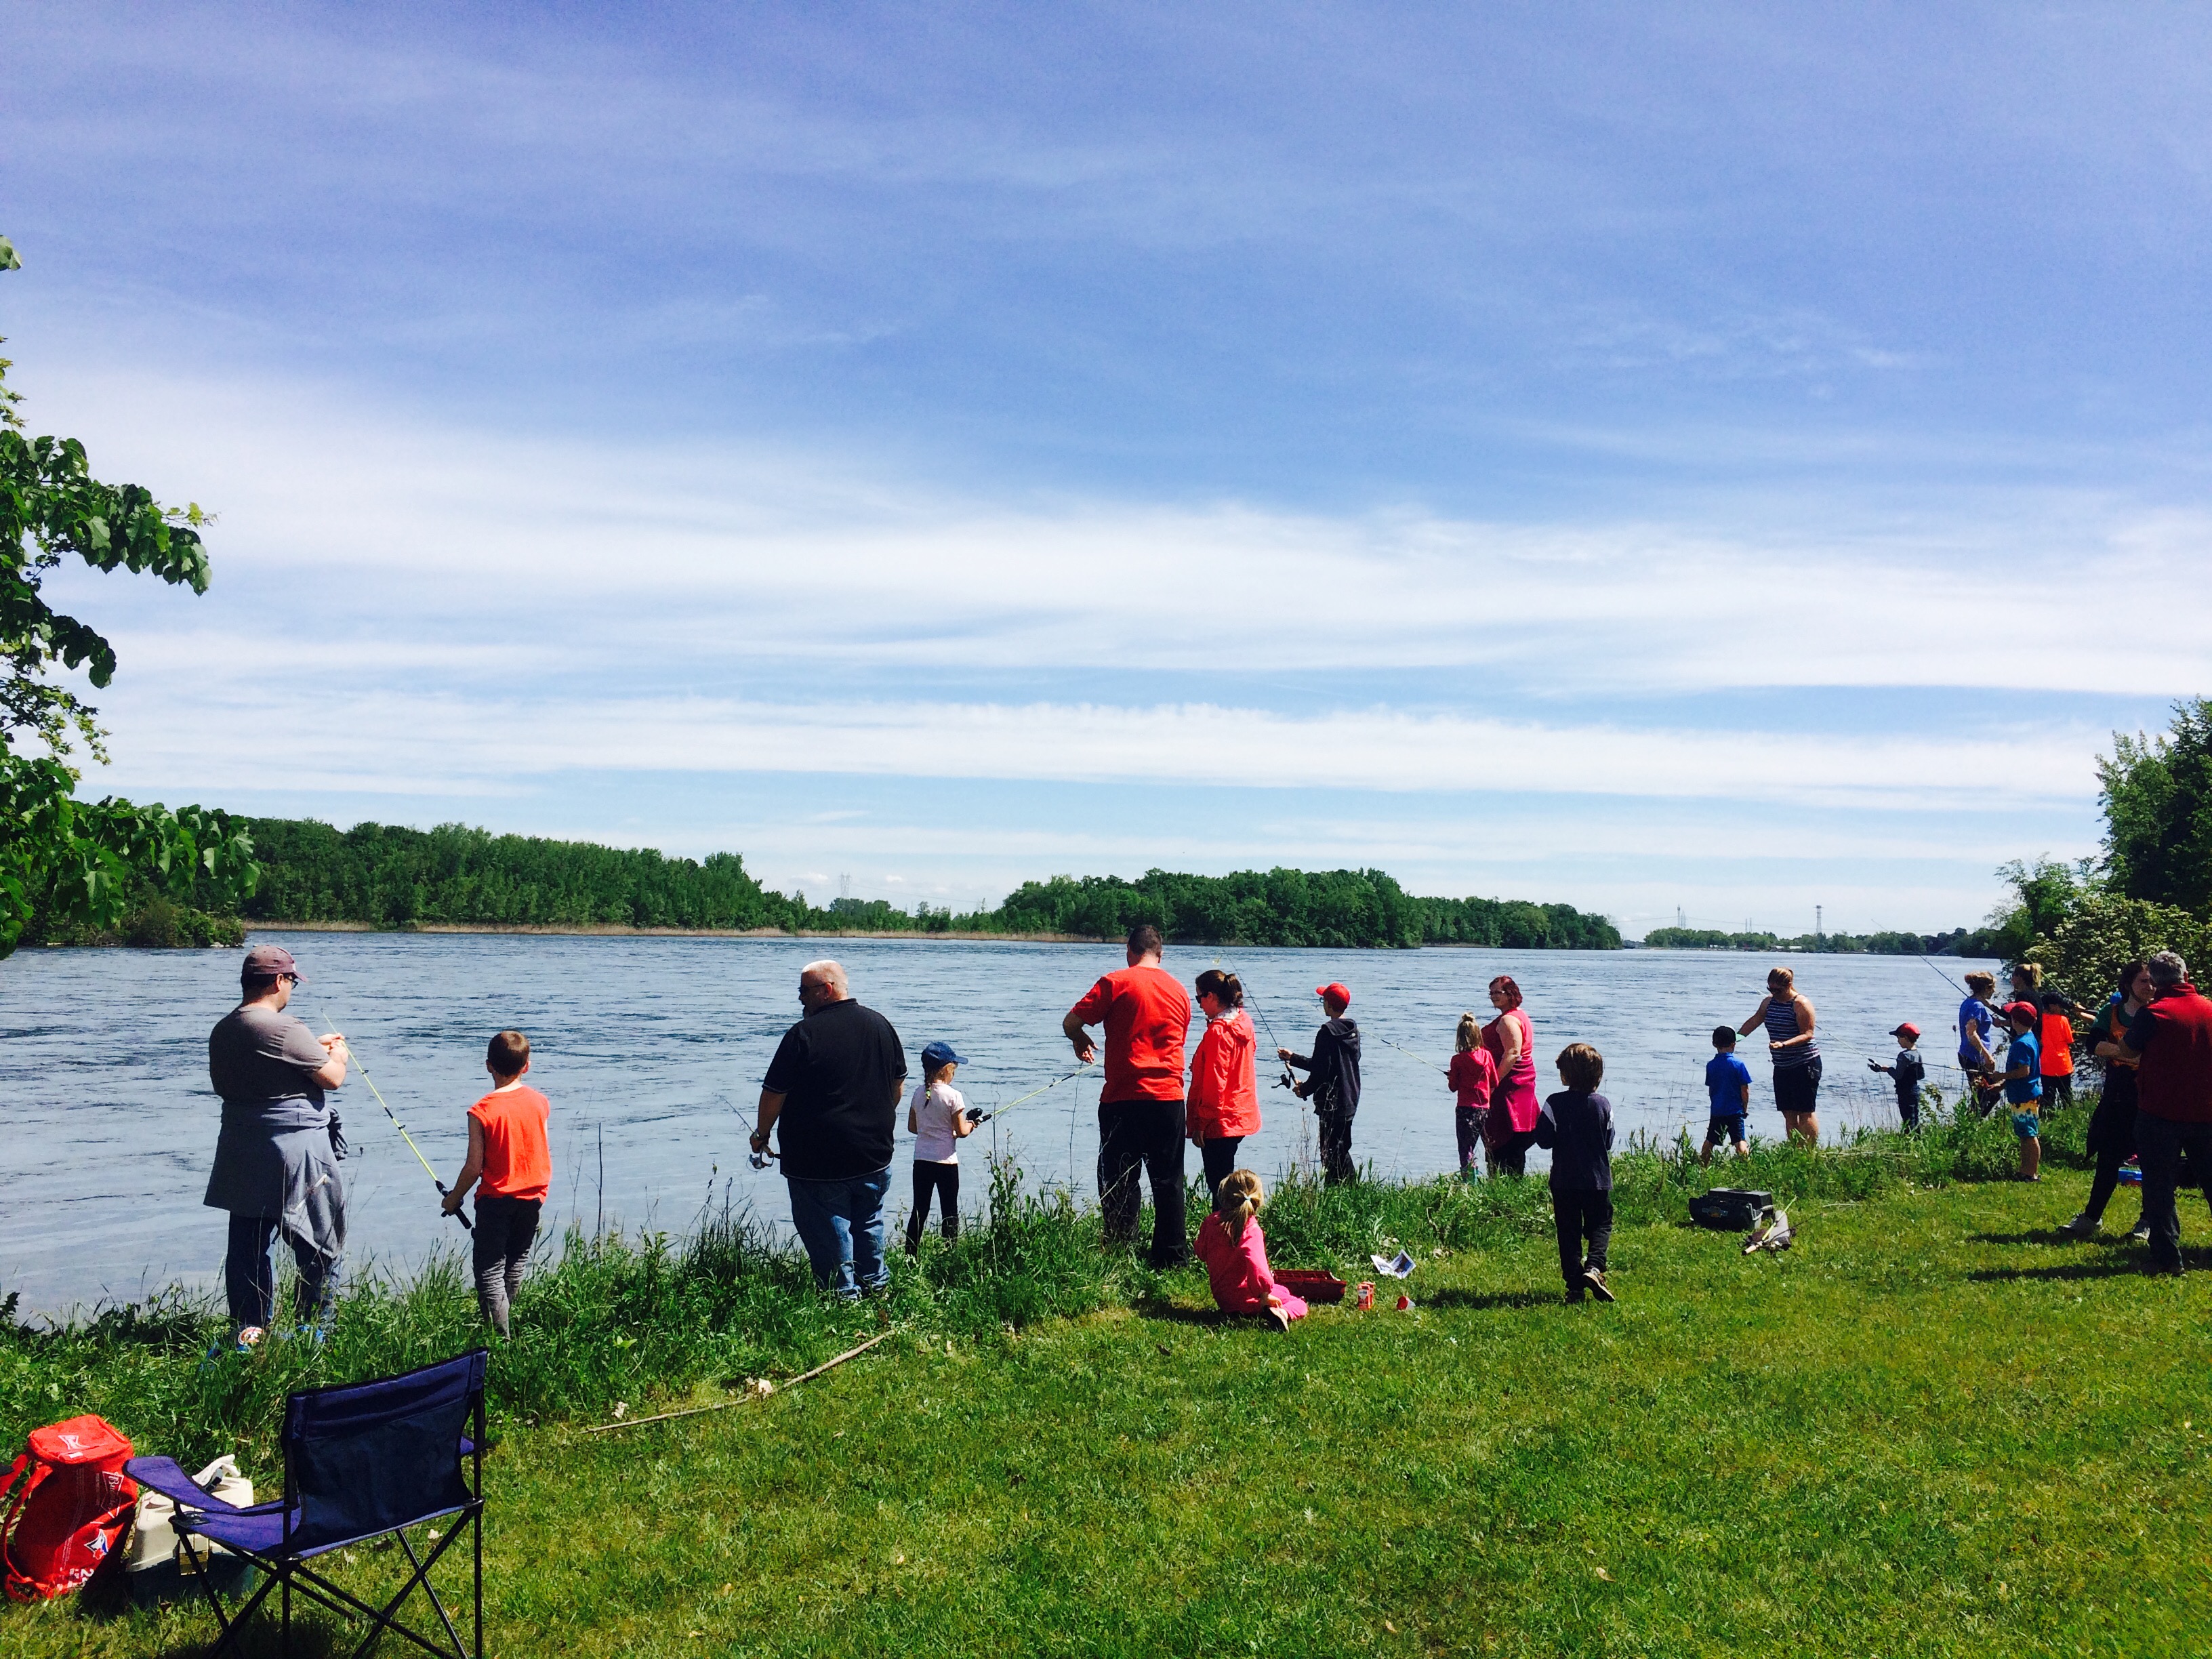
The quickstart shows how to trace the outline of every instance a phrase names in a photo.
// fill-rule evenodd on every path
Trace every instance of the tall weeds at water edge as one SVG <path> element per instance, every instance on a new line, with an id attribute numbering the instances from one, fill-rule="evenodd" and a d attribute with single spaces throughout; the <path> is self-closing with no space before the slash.
<path id="1" fill-rule="evenodd" d="M 843 1304 L 817 1291 L 804 1258 L 723 1195 L 702 1209 L 688 1237 L 568 1234 L 544 1247 L 516 1303 L 514 1340 L 498 1344 L 490 1382 L 495 1419 L 503 1425 L 546 1417 L 595 1418 L 717 1381 L 791 1374 L 894 1320 L 917 1328 L 979 1336 L 1112 1307 L 1141 1306 L 1164 1292 L 1202 1296 L 1196 1268 L 1164 1279 L 1140 1267 L 1133 1251 L 1103 1249 L 1099 1213 L 1064 1188 L 1024 1192 L 1018 1166 L 993 1164 L 988 1209 L 950 1244 L 931 1236 L 915 1261 L 894 1254 L 891 1290 L 876 1304 Z M 239 1449 L 260 1473 L 271 1473 L 275 1425 L 289 1389 L 381 1375 L 448 1357 L 486 1339 L 463 1261 L 447 1253 L 407 1276 L 356 1270 L 323 1344 L 283 1326 L 252 1354 L 206 1353 L 226 1333 L 214 1303 L 175 1291 L 49 1328 L 17 1323 L 12 1298 L 0 1314 L 0 1446 L 46 1421 L 88 1411 L 107 1416 L 145 1449 L 191 1461 Z M 1938 1101 L 1917 1135 L 1869 1129 L 1815 1152 L 1760 1140 L 1745 1161 L 1719 1155 L 1706 1171 L 1686 1136 L 1668 1146 L 1633 1141 L 1614 1158 L 1616 1205 L 1622 1224 L 1686 1223 L 1686 1198 L 1714 1184 L 1767 1188 L 1784 1201 L 1859 1200 L 1899 1182 L 1930 1185 L 2008 1177 L 2017 1150 L 2007 1113 L 1987 1117 Z M 1361 1182 L 1330 1188 L 1294 1176 L 1275 1185 L 1263 1215 L 1272 1260 L 1279 1267 L 1328 1267 L 1352 1275 L 1372 1253 L 1473 1249 L 1545 1234 L 1551 1222 L 1545 1179 Z M 2045 1121 L 2047 1161 L 2081 1164 L 2087 1103 Z"/>

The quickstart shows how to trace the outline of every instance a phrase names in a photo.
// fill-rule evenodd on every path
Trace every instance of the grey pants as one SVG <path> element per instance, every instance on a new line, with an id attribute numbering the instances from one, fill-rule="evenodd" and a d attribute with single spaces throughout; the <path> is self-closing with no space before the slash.
<path id="1" fill-rule="evenodd" d="M 472 1253 L 472 1263 L 482 1312 L 502 1338 L 510 1334 L 510 1305 L 522 1282 L 526 1260 L 538 1228 L 543 1201 L 484 1194 L 477 1198 Z"/>

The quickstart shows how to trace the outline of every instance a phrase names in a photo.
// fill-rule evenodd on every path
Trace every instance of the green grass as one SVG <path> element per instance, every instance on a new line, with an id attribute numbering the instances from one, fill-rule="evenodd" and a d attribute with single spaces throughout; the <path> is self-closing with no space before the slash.
<path id="1" fill-rule="evenodd" d="M 1288 1336 L 1214 1318 L 1195 1273 L 1158 1278 L 1094 1248 L 1091 1217 L 1051 1201 L 1012 1206 L 951 1251 L 932 1249 L 879 1310 L 829 1307 L 726 1228 L 690 1249 L 580 1246 L 524 1308 L 525 1334 L 495 1364 L 507 1429 L 489 1463 L 489 1648 L 499 1654 L 975 1653 L 2162 1654 L 2206 1650 L 2212 1341 L 2197 1282 L 2143 1279 L 2125 1243 L 2059 1241 L 2086 1178 L 2062 1167 L 2037 1187 L 1954 1181 L 2010 1145 L 1977 1124 L 1820 1155 L 1763 1150 L 1759 1181 L 1790 1193 L 1801 1243 L 1787 1256 L 1742 1259 L 1729 1237 L 1675 1224 L 1693 1175 L 1672 1157 L 1623 1158 L 1615 1307 L 1562 1307 L 1540 1182 L 1286 1191 L 1266 1214 L 1278 1265 L 1334 1261 L 1401 1243 L 1419 1255 L 1413 1313 L 1322 1309 Z M 663 1344 L 660 1396 L 720 1397 L 720 1376 L 789 1371 L 884 1317 L 900 1334 L 842 1370 L 757 1405 L 602 1437 L 580 1432 L 610 1388 L 636 1409 L 657 1396 L 622 1337 L 647 1315 L 693 1322 Z M 130 1343 L 77 1334 L 15 1340 L 5 1370 L 11 1426 L 97 1405 L 151 1449 L 173 1444 L 128 1413 L 160 1394 L 118 1364 Z M 0 1613 L 0 1642 L 23 1656 L 185 1651 L 210 1628 L 197 1610 L 92 1620 L 67 1604 Z M 459 1281 L 363 1297 L 322 1370 L 382 1363 L 402 1340 L 448 1352 L 469 1334 Z M 266 1407 L 258 1394 L 231 1400 L 253 1473 L 269 1474 Z M 66 1344 L 83 1370 L 50 1412 L 30 1390 Z M 717 1282 L 742 1334 L 698 1312 Z M 236 1372 L 289 1366 L 282 1342 Z M 143 1340 L 149 1372 L 185 1358 Z M 385 1557 L 345 1569 L 370 1583 Z"/>

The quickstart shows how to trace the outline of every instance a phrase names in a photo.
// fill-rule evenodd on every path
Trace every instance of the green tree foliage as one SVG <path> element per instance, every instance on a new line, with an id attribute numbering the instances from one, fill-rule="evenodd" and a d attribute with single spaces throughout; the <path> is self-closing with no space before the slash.
<path id="1" fill-rule="evenodd" d="M 2155 904 L 2106 891 L 2086 891 L 2050 932 L 2034 941 L 2031 957 L 2045 969 L 2045 982 L 2087 1006 L 2094 1006 L 2116 988 L 2118 969 L 2166 949 L 2179 951 L 2198 974 L 2212 967 L 2212 923 L 2177 907 Z"/>
<path id="2" fill-rule="evenodd" d="M 894 933 L 1042 933 L 1112 939 L 1146 921 L 1178 942 L 1354 947 L 1449 943 L 1524 948 L 1619 948 L 1612 923 L 1565 905 L 1413 896 L 1382 871 L 1310 872 L 1283 869 L 1210 877 L 1151 871 L 1133 882 L 1110 876 L 1024 883 L 999 908 L 960 915 L 922 903 L 910 914 L 879 899 L 836 899 L 826 910 L 760 886 L 733 853 L 698 860 L 448 825 L 428 830 L 365 823 L 343 832 L 316 821 L 254 819 L 246 821 L 264 869 L 246 914 L 260 921 L 358 923 L 390 928 L 425 923 L 801 929 Z"/>
<path id="3" fill-rule="evenodd" d="M 2113 755 L 2099 760 L 2102 805 L 2106 820 L 2105 867 L 2110 884 L 2126 897 L 2203 915 L 2212 912 L 2212 702 L 2200 696 L 2178 702 L 2169 732 L 2153 737 L 2115 735 Z"/>
<path id="4" fill-rule="evenodd" d="M 246 914 L 258 920 L 357 922 L 384 928 L 428 923 L 714 928 L 793 927 L 810 925 L 804 903 L 763 890 L 735 854 L 716 854 L 702 861 L 665 858 L 658 852 L 507 835 L 450 823 L 428 831 L 366 823 L 343 832 L 317 821 L 254 819 L 246 822 L 264 871 Z"/>
<path id="5" fill-rule="evenodd" d="M 0 358 L 0 957 L 13 951 L 35 914 L 50 927 L 104 927 L 122 919 L 136 899 L 172 899 L 197 888 L 228 901 L 250 890 L 255 874 L 250 843 L 223 813 L 191 807 L 175 812 L 111 798 L 89 805 L 76 799 L 78 774 L 66 761 L 76 741 L 105 761 L 96 711 L 52 677 L 56 668 L 83 671 L 95 689 L 110 684 L 117 665 L 112 646 L 87 623 L 52 610 L 41 591 L 47 574 L 72 556 L 99 570 L 128 569 L 204 592 L 210 577 L 198 506 L 171 512 L 138 485 L 112 486 L 92 477 L 83 446 L 73 438 L 27 437 Z M 20 268 L 12 246 L 0 237 L 0 271 Z M 35 742 L 44 753 L 18 752 L 22 740 Z"/>

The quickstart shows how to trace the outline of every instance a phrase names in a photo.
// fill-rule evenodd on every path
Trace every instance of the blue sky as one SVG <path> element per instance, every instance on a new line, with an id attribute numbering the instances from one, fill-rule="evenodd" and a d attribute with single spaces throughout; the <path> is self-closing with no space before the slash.
<path id="1" fill-rule="evenodd" d="M 1659 922 L 1936 928 L 1980 919 L 2003 859 L 2095 849 L 2095 752 L 2212 680 L 2207 257 L 2212 239 L 2212 16 L 2188 8 L 1071 7 L 115 8 L 90 5 L 0 15 L 11 116 L 0 141 L 0 222 L 26 264 L 0 282 L 0 319 L 33 426 L 85 437 L 100 471 L 215 508 L 216 587 L 202 600 L 76 572 L 56 585 L 117 639 L 113 760 L 94 788 L 333 819 L 469 823 L 698 852 L 735 847 L 775 885 L 969 906 L 1048 872 L 1379 864 L 1420 890 L 1569 900 L 1641 930 Z"/>

